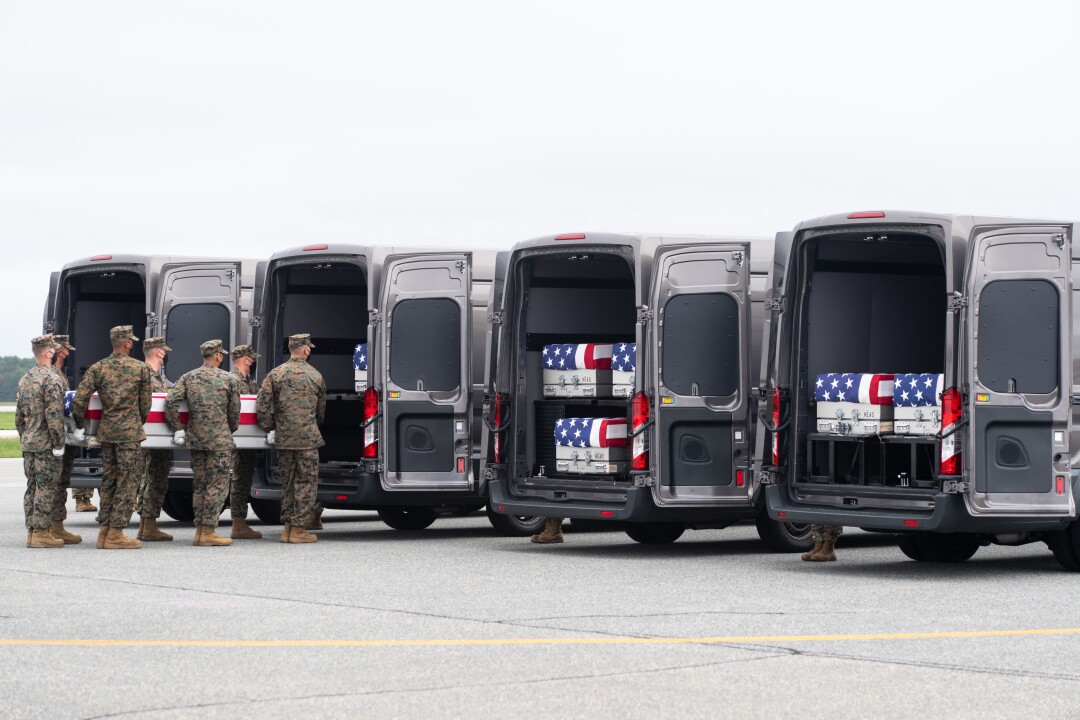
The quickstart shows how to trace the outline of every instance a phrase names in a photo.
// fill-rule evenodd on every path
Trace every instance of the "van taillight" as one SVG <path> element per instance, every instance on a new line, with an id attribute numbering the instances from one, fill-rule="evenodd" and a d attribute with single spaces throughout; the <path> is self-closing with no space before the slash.
<path id="1" fill-rule="evenodd" d="M 962 470 L 960 436 L 958 430 L 959 424 L 962 419 L 962 396 L 956 387 L 946 389 L 942 396 L 942 410 L 940 451 L 941 455 L 940 472 L 945 475 L 960 475 Z"/>
<path id="2" fill-rule="evenodd" d="M 639 431 L 648 423 L 650 416 L 649 397 L 643 392 L 639 392 L 632 398 L 631 405 L 633 439 L 631 470 L 648 470 L 648 454 L 645 448 L 645 433 Z"/>
<path id="3" fill-rule="evenodd" d="M 376 430 L 377 422 L 370 422 L 364 429 L 364 441 L 362 452 L 362 458 L 378 458 L 378 446 Z M 364 394 L 363 420 L 366 424 L 379 413 L 379 399 L 377 390 L 373 387 L 369 387 Z"/>
<path id="4" fill-rule="evenodd" d="M 772 419 L 773 427 L 778 429 L 772 433 L 771 449 L 772 459 L 772 465 L 777 468 L 780 464 L 780 436 L 781 408 L 781 394 L 778 387 L 773 387 L 772 412 Z"/>
<path id="5" fill-rule="evenodd" d="M 581 233 L 570 233 L 556 236 L 555 239 L 556 241 L 577 240 L 582 240 L 586 239 L 586 235 Z"/>
<path id="6" fill-rule="evenodd" d="M 495 393 L 494 399 L 493 418 L 494 426 L 500 429 L 502 420 L 502 397 L 501 393 Z M 493 433 L 493 459 L 495 464 L 501 463 L 502 458 L 501 435 L 501 431 L 497 431 Z"/>

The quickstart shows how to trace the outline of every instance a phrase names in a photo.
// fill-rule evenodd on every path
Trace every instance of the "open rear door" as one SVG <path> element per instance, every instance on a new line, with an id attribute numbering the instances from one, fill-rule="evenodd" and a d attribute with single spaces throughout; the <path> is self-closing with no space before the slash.
<path id="1" fill-rule="evenodd" d="M 751 414 L 750 279 L 750 243 L 731 243 L 667 249 L 658 261 L 654 284 L 652 337 L 659 343 L 658 361 L 654 366 L 658 482 L 654 490 L 658 504 L 730 505 L 748 502 L 751 463 L 750 426 L 755 420 Z"/>
<path id="2" fill-rule="evenodd" d="M 60 272 L 53 272 L 50 276 L 49 289 L 44 308 L 42 328 L 44 333 L 51 333 L 70 334 L 65 330 L 61 330 L 57 328 L 56 323 L 55 312 Z"/>
<path id="3" fill-rule="evenodd" d="M 466 253 L 420 255 L 401 255 L 387 259 L 379 338 L 377 373 L 382 411 L 378 436 L 385 451 L 382 484 L 386 490 L 423 489 L 466 489 L 472 484 L 470 395 L 471 330 L 470 293 L 471 255 Z"/>
<path id="4" fill-rule="evenodd" d="M 170 350 L 165 367 L 165 377 L 174 384 L 180 376 L 202 364 L 199 346 L 207 340 L 220 339 L 229 350 L 238 343 L 241 281 L 239 262 L 216 261 L 204 263 L 188 263 L 167 265 L 162 268 L 159 286 L 157 317 L 150 317 L 148 330 L 152 330 L 155 322 L 161 324 L 157 332 L 165 337 Z M 221 369 L 229 370 L 229 358 L 227 357 Z"/>
<path id="5" fill-rule="evenodd" d="M 1046 227 L 994 226 L 974 229 L 967 274 L 966 341 L 967 357 L 965 365 L 971 378 L 964 409 L 969 421 L 960 452 L 973 514 L 998 514 L 1067 515 L 1072 510 L 1069 439 L 1071 404 L 1071 301 L 1069 288 L 1072 230 L 1069 226 Z"/>

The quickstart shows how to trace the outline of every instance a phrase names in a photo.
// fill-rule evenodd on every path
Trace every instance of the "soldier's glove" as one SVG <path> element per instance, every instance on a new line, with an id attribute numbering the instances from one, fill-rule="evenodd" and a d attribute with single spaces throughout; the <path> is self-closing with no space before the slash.
<path id="1" fill-rule="evenodd" d="M 59 458 L 63 457 L 65 453 L 65 448 L 55 448 L 51 450 L 53 456 Z"/>
<path id="2" fill-rule="evenodd" d="M 85 441 L 85 429 L 78 428 L 71 432 L 71 438 L 77 442 L 81 442 Z"/>
<path id="3" fill-rule="evenodd" d="M 179 430 L 174 433 L 172 443 L 178 446 L 181 446 L 185 444 L 186 430 Z"/>
<path id="4" fill-rule="evenodd" d="M 276 440 L 276 429 L 268 432 L 266 439 L 267 445 L 274 445 Z"/>

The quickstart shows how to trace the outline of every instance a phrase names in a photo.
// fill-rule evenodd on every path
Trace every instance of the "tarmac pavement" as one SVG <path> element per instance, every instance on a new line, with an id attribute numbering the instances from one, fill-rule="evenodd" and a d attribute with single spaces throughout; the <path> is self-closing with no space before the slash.
<path id="1" fill-rule="evenodd" d="M 279 528 L 259 526 L 268 537 L 221 548 L 192 548 L 193 528 L 165 519 L 161 527 L 177 536 L 172 543 L 147 543 L 139 551 L 98 551 L 94 515 L 69 513 L 68 528 L 83 535 L 84 543 L 55 550 L 27 550 L 21 507 L 21 461 L 0 461 L 0 692 L 4 718 L 534 717 L 543 714 L 558 718 L 717 717 L 1075 717 L 1080 678 L 1078 578 L 1061 570 L 1044 545 L 983 549 L 961 566 L 907 561 L 889 537 L 851 531 L 842 538 L 836 564 L 804 563 L 795 555 L 768 554 L 751 527 L 689 532 L 672 546 L 639 546 L 619 532 L 567 532 L 565 545 L 541 546 L 495 535 L 482 513 L 440 520 L 425 532 L 405 533 L 386 528 L 373 513 L 327 512 L 316 545 L 278 544 Z"/>

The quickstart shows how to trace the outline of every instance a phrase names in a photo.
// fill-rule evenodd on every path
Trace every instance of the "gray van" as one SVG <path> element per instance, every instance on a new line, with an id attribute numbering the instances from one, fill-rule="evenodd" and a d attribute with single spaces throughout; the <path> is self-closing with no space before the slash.
<path id="1" fill-rule="evenodd" d="M 327 508 L 376 510 L 386 525 L 407 531 L 427 528 L 441 514 L 479 510 L 487 504 L 487 490 L 479 474 L 479 414 L 482 404 L 486 317 L 496 253 L 400 247 L 312 244 L 275 253 L 257 272 L 253 321 L 259 358 L 257 379 L 288 358 L 287 336 L 300 332 L 310 333 L 316 349 L 309 361 L 327 380 L 328 400 L 320 459 L 318 499 Z M 281 489 L 274 451 L 267 454 L 267 464 L 255 476 L 250 504 L 263 521 L 279 523 Z M 491 522 L 500 532 L 519 535 L 536 532 L 543 518 L 506 518 L 494 515 Z M 360 367 L 361 348 L 367 351 Z"/>
<path id="2" fill-rule="evenodd" d="M 198 344 L 210 338 L 221 338 L 232 345 L 249 342 L 248 310 L 250 306 L 256 267 L 254 260 L 103 254 L 70 262 L 52 274 L 43 317 L 43 331 L 69 335 L 76 349 L 67 359 L 64 368 L 72 389 L 76 388 L 89 366 L 112 353 L 107 330 L 116 325 L 132 325 L 140 338 L 164 335 L 171 349 L 163 370 L 168 384 L 202 363 Z M 191 474 L 187 451 L 177 450 L 163 509 L 172 518 L 185 521 L 193 520 Z M 99 487 L 101 475 L 100 450 L 88 449 L 76 459 L 72 475 L 72 487 Z M 141 359 L 141 343 L 137 343 L 132 356 Z"/>
<path id="3" fill-rule="evenodd" d="M 761 536 L 774 550 L 795 551 L 810 546 L 809 527 L 767 518 L 754 463 L 758 374 L 764 301 L 773 250 L 772 239 L 572 233 L 519 242 L 497 270 L 492 311 L 492 352 L 485 416 L 484 470 L 496 512 L 512 515 L 544 515 L 621 528 L 636 542 L 673 543 L 687 528 L 716 528 L 747 520 L 756 522 Z M 580 439 L 569 449 L 560 428 L 576 432 L 587 424 L 592 440 Z M 597 422 L 620 429 L 617 439 L 596 434 Z M 566 353 L 573 355 L 573 371 L 556 372 Z M 582 357 L 602 370 L 582 373 Z M 631 349 L 637 357 L 631 368 L 626 363 Z M 611 365 L 599 361 L 605 351 L 611 356 Z M 633 370 L 632 378 L 615 376 Z"/>
<path id="4" fill-rule="evenodd" d="M 778 237 L 774 262 L 778 279 L 770 307 L 766 397 L 761 418 L 769 433 L 763 461 L 769 513 L 779 520 L 852 526 L 899 534 L 900 549 L 914 560 L 960 562 L 972 556 L 981 545 L 1045 541 L 1065 568 L 1080 571 L 1080 529 L 1075 501 L 1079 444 L 1073 439 L 1072 408 L 1080 402 L 1080 378 L 1074 365 L 1072 315 L 1078 259 L 1073 255 L 1075 223 L 914 213 L 870 211 L 813 219 Z M 893 378 L 895 420 L 867 434 L 852 432 L 850 423 L 828 421 L 832 407 L 818 386 L 836 372 Z M 922 416 L 914 416 L 907 395 L 915 396 L 913 374 L 925 376 Z"/>

